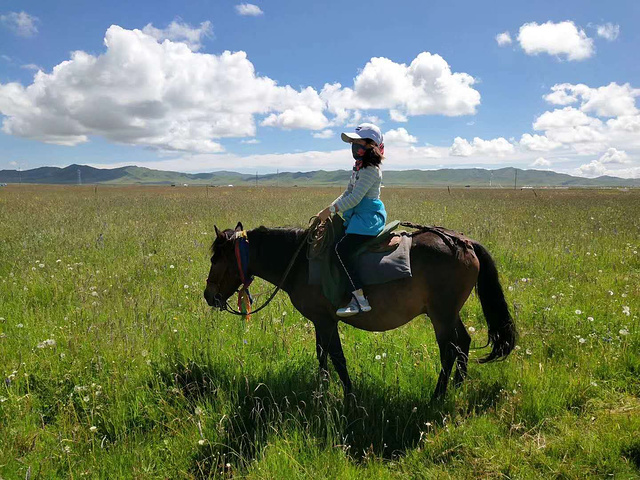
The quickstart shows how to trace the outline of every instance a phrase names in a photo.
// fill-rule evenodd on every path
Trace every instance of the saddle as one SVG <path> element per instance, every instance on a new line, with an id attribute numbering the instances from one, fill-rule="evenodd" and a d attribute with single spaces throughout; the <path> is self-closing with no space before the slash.
<path id="1" fill-rule="evenodd" d="M 362 282 L 366 285 L 381 284 L 411 276 L 410 256 L 411 238 L 405 231 L 396 231 L 401 222 L 395 221 L 386 225 L 380 234 L 365 243 L 353 253 Z M 343 269 L 339 264 L 334 251 L 335 244 L 344 234 L 343 219 L 337 215 L 327 221 L 314 237 L 314 241 L 310 244 L 308 253 L 309 263 L 309 283 L 313 285 L 321 285 L 324 294 L 336 308 L 343 301 L 345 296 L 350 290 L 348 280 Z"/>

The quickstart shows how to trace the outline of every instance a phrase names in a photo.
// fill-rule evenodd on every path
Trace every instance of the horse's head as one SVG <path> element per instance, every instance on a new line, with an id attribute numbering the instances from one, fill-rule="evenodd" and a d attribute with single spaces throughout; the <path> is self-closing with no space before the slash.
<path id="1" fill-rule="evenodd" d="M 238 289 L 242 283 L 238 266 L 235 254 L 235 241 L 234 236 L 235 232 L 244 230 L 240 221 L 234 230 L 229 229 L 221 232 L 214 225 L 216 237 L 211 247 L 212 256 L 211 259 L 211 265 L 204 294 L 205 299 L 210 306 L 223 310 L 228 298 L 232 296 Z"/>

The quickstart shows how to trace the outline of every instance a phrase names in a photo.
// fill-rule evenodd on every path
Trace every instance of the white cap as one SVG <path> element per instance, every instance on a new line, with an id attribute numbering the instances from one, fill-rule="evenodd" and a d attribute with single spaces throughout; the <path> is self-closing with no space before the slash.
<path id="1" fill-rule="evenodd" d="M 355 140 L 360 139 L 370 139 L 374 141 L 379 146 L 383 141 L 383 136 L 380 130 L 376 125 L 369 123 L 363 123 L 355 128 L 355 133 L 342 133 L 341 137 L 344 142 L 351 143 Z"/>

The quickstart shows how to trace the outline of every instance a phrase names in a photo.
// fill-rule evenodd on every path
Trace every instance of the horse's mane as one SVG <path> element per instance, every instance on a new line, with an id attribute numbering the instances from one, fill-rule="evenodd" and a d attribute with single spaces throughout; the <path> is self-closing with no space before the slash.
<path id="1" fill-rule="evenodd" d="M 257 234 L 262 239 L 267 241 L 274 240 L 280 243 L 292 243 L 297 244 L 306 233 L 308 229 L 304 229 L 296 227 L 271 227 L 261 226 L 246 232 L 250 235 Z M 230 239 L 234 233 L 233 229 L 228 229 L 221 232 L 226 239 Z M 210 252 L 213 253 L 217 238 L 212 243 L 210 247 Z"/>

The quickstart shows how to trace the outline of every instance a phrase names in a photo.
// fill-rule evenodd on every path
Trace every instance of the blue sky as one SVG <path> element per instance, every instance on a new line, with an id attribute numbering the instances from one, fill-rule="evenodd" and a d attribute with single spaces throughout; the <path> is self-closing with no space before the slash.
<path id="1" fill-rule="evenodd" d="M 0 12 L 0 169 L 81 163 L 103 166 L 137 165 L 184 171 L 232 170 L 254 172 L 348 168 L 351 160 L 338 134 L 365 120 L 378 123 L 385 135 L 387 169 L 512 166 L 555 170 L 584 176 L 611 175 L 640 178 L 640 116 L 637 99 L 640 94 L 639 32 L 640 8 L 635 1 L 603 2 L 392 2 L 372 1 L 360 6 L 338 2 L 196 2 L 55 2 L 33 1 L 5 2 Z"/>

